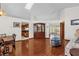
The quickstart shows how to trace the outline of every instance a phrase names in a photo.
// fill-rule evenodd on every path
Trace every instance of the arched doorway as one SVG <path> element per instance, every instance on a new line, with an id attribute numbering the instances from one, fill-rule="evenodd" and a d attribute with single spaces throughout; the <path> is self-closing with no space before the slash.
<path id="1" fill-rule="evenodd" d="M 35 23 L 34 26 L 34 39 L 45 39 L 45 23 Z"/>

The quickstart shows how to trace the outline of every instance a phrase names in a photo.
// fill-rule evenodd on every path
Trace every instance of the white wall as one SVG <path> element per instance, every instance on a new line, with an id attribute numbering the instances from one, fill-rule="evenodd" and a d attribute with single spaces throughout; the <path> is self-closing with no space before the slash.
<path id="1" fill-rule="evenodd" d="M 71 20 L 75 19 L 79 19 L 79 7 L 74 7 L 72 8 L 68 8 L 64 10 L 63 18 L 61 19 L 65 20 L 65 39 L 67 39 L 71 40 L 75 38 L 74 34 L 76 29 L 79 28 L 79 25 L 71 25 Z"/>
<path id="2" fill-rule="evenodd" d="M 14 21 L 15 22 L 19 22 L 20 24 L 20 28 L 15 28 L 17 27 L 13 28 L 12 26 L 13 33 L 15 33 L 17 35 L 16 40 L 16 41 L 19 40 L 23 40 L 21 36 L 21 26 L 22 22 L 30 23 L 28 22 L 30 21 L 19 18 L 16 18 L 12 17 L 13 21 L 12 19 L 12 25 Z"/>
<path id="3" fill-rule="evenodd" d="M 17 22 L 22 23 L 20 22 L 25 22 L 25 20 L 17 18 L 5 16 L 1 16 L 0 19 L 0 34 L 4 34 L 4 32 L 7 36 L 8 35 L 16 34 L 16 41 L 19 40 L 21 40 L 21 26 L 20 28 L 16 28 L 16 26 L 14 29 L 13 24 L 13 22 Z M 26 22 L 28 22 L 27 19 Z M 21 24 L 20 23 L 20 25 L 21 25 Z"/>
<path id="4" fill-rule="evenodd" d="M 34 37 L 34 33 L 33 30 L 34 32 L 33 28 L 33 24 L 36 23 L 45 23 L 45 37 L 48 38 L 49 38 L 49 29 L 50 25 L 54 24 L 53 23 L 57 24 L 61 22 L 59 21 L 46 21 L 38 20 L 40 21 L 36 20 L 38 21 L 34 20 L 36 21 L 32 20 L 34 21 L 30 20 L 30 21 L 18 18 L 11 17 L 7 16 L 1 16 L 0 19 L 0 34 L 2 34 L 6 33 L 7 35 L 11 35 L 15 33 L 16 35 L 16 41 L 19 40 L 23 40 L 21 37 L 21 23 L 24 22 L 29 23 L 29 38 L 33 38 Z M 19 22 L 20 24 L 20 28 L 16 28 L 16 26 L 14 29 L 13 24 L 13 22 Z"/>
<path id="5" fill-rule="evenodd" d="M 11 34 L 12 30 L 12 23 L 11 18 L 6 17 L 8 18 L 0 16 L 0 34 L 5 33 L 9 34 L 7 35 Z"/>
<path id="6" fill-rule="evenodd" d="M 45 23 L 45 37 L 48 38 L 49 38 L 49 34 L 50 34 L 49 30 L 51 25 L 54 24 L 59 24 L 60 22 L 60 20 L 49 21 L 45 20 L 47 21 L 40 20 L 38 21 L 34 20 L 36 21 L 33 20 L 29 23 L 30 27 L 29 34 L 30 38 L 33 38 L 34 37 L 33 33 L 34 34 L 33 30 L 34 32 L 33 28 L 33 24 L 36 23 Z"/>

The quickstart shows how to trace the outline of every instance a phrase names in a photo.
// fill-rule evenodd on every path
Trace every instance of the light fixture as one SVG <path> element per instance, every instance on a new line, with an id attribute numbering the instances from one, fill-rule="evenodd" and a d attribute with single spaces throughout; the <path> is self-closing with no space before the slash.
<path id="1" fill-rule="evenodd" d="M 4 16 L 5 14 L 4 10 L 1 8 L 1 2 L 0 5 L 0 16 Z"/>
<path id="2" fill-rule="evenodd" d="M 31 10 L 31 9 L 34 4 L 35 3 L 27 3 L 25 6 L 26 9 Z"/>

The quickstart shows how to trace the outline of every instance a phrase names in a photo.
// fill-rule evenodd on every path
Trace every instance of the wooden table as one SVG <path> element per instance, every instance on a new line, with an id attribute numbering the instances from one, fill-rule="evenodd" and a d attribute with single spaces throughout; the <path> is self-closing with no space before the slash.
<path id="1" fill-rule="evenodd" d="M 15 38 L 14 38 L 11 36 L 7 36 L 2 38 L 4 40 L 4 44 L 7 45 L 8 44 L 12 44 L 14 48 L 15 42 Z"/>
<path id="2" fill-rule="evenodd" d="M 4 40 L 4 44 L 9 46 L 10 50 L 9 48 L 9 52 L 12 52 L 13 48 L 14 46 L 15 48 L 15 39 L 11 36 L 7 36 L 2 38 Z M 1 46 L 0 48 L 0 56 L 1 54 Z"/>

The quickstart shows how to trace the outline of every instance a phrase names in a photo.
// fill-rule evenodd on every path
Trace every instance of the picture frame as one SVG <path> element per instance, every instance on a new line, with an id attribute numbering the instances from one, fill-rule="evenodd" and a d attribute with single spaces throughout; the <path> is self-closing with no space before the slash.
<path id="1" fill-rule="evenodd" d="M 18 22 L 13 22 L 13 27 L 20 27 L 20 23 Z"/>
<path id="2" fill-rule="evenodd" d="M 73 19 L 75 20 L 71 20 L 71 25 L 79 25 L 79 19 Z"/>

